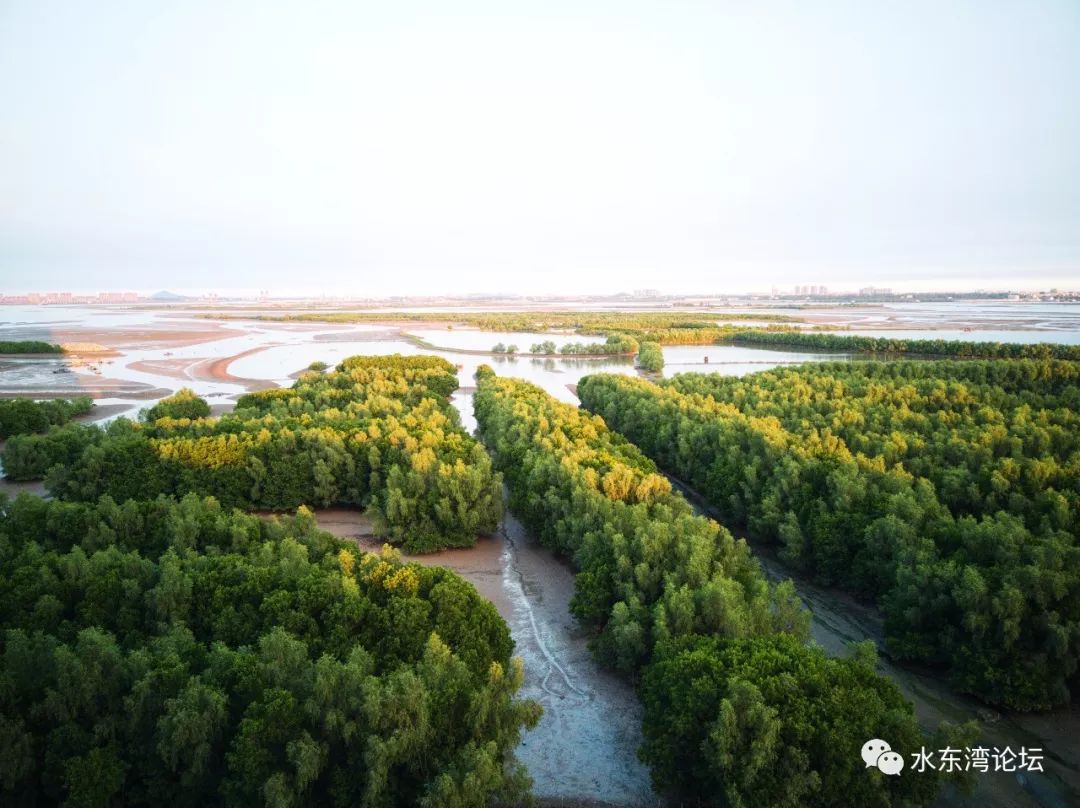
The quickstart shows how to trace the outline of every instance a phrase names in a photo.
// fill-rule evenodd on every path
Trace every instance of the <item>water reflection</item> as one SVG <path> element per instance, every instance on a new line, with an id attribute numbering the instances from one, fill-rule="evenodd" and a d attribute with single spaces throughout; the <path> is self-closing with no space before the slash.
<path id="1" fill-rule="evenodd" d="M 438 347 L 471 350 L 489 351 L 497 344 L 508 346 L 514 345 L 520 353 L 529 352 L 531 346 L 550 341 L 555 344 L 557 349 L 568 343 L 604 341 L 599 337 L 592 337 L 556 332 L 497 332 L 474 329 L 419 329 L 407 328 L 406 332 Z"/>

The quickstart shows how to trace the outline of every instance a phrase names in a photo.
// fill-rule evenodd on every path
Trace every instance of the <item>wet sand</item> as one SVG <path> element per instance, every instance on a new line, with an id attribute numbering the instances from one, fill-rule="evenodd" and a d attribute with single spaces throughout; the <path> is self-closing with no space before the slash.
<path id="1" fill-rule="evenodd" d="M 574 574 L 569 565 L 530 539 L 519 522 L 508 513 L 497 536 L 479 538 L 474 548 L 403 557 L 408 561 L 451 568 L 475 585 L 480 594 L 490 599 L 510 626 L 515 645 L 514 654 L 524 661 L 525 683 L 519 695 L 539 701 L 545 709 L 538 727 L 527 733 L 515 754 L 528 768 L 534 780 L 534 792 L 540 805 L 654 806 L 663 804 L 651 789 L 647 768 L 637 759 L 636 751 L 641 742 L 641 710 L 631 685 L 596 664 L 588 648 L 589 635 L 569 613 L 569 602 L 574 590 Z M 371 535 L 370 522 L 358 511 L 332 509 L 315 511 L 319 525 L 338 536 L 356 539 L 364 550 L 377 550 L 382 543 Z"/>
<path id="2" fill-rule="evenodd" d="M 509 593 L 515 609 L 508 620 L 516 645 L 515 653 L 525 661 L 526 682 L 521 695 L 538 700 L 546 710 L 539 725 L 527 735 L 515 754 L 530 768 L 537 797 L 561 801 L 565 804 L 606 804 L 624 806 L 650 806 L 663 804 L 652 791 L 647 768 L 636 757 L 641 741 L 641 709 L 631 685 L 597 664 L 588 647 L 590 635 L 569 613 L 569 603 L 574 590 L 574 574 L 569 565 L 528 537 L 522 525 L 508 513 L 502 526 L 504 587 Z"/>
<path id="3" fill-rule="evenodd" d="M 373 342 L 392 341 L 401 339 L 405 336 L 401 328 L 389 328 L 377 331 L 367 330 L 355 330 L 318 334 L 313 338 L 313 342 Z M 327 324 L 319 324 L 323 329 Z M 279 325 L 275 321 L 275 326 Z"/>
<path id="4" fill-rule="evenodd" d="M 130 405 L 119 403 L 114 404 L 96 405 L 87 413 L 76 417 L 72 420 L 82 423 L 94 423 L 120 414 L 130 409 Z"/>
<path id="5" fill-rule="evenodd" d="M 0 356 L 0 396 L 49 398 L 88 395 L 95 398 L 120 398 L 138 400 L 156 400 L 175 392 L 175 387 L 167 386 L 167 380 L 186 382 L 221 382 L 238 385 L 249 391 L 275 386 L 272 382 L 235 377 L 227 370 L 232 361 L 268 347 L 271 343 L 226 357 L 214 356 L 212 347 L 203 358 L 150 360 L 132 362 L 129 369 L 159 377 L 165 384 L 160 385 L 110 376 L 110 366 L 124 366 L 126 352 L 182 348 L 242 336 L 252 332 L 245 327 L 195 319 L 188 313 L 141 323 L 96 325 L 95 318 L 64 320 L 65 316 L 83 316 L 57 309 L 57 321 L 15 325 L 0 328 L 0 339 L 36 339 L 64 344 L 78 349 L 69 354 L 19 358 L 32 360 L 20 362 L 4 361 Z M 137 310 L 107 311 L 102 308 L 101 313 L 115 317 L 130 314 L 136 318 L 144 315 Z M 326 325 L 304 326 L 326 330 Z M 48 373 L 64 367 L 68 372 Z"/>
<path id="6" fill-rule="evenodd" d="M 49 355 L 30 357 L 0 357 L 0 398 L 26 397 L 39 399 L 54 398 L 67 398 L 84 395 L 94 398 L 157 399 L 170 394 L 171 390 L 143 381 L 115 377 L 111 374 L 123 364 L 120 355 L 84 357 L 71 355 Z"/>
<path id="7" fill-rule="evenodd" d="M 268 343 L 225 357 L 176 358 L 134 361 L 127 366 L 133 370 L 153 374 L 185 382 L 222 382 L 243 385 L 249 392 L 278 386 L 272 382 L 234 376 L 229 371 L 229 367 L 233 362 L 276 346 L 281 343 Z"/>
<path id="8" fill-rule="evenodd" d="M 279 345 L 279 343 L 269 343 L 236 354 L 232 356 L 215 360 L 211 360 L 204 366 L 207 377 L 211 380 L 241 384 L 251 391 L 277 387 L 275 383 L 265 380 L 243 378 L 232 375 L 228 369 L 233 362 L 245 357 L 259 353 L 269 348 Z"/>
<path id="9" fill-rule="evenodd" d="M 340 538 L 353 539 L 369 539 L 374 537 L 370 520 L 362 511 L 345 508 L 321 508 L 314 511 L 318 525 L 322 529 Z M 372 549 L 366 545 L 364 549 Z"/>
<path id="10" fill-rule="evenodd" d="M 0 398 L 29 398 L 38 400 L 46 399 L 71 398 L 81 396 L 88 396 L 94 399 L 109 398 L 118 398 L 134 400 L 156 400 L 172 394 L 174 390 L 133 382 L 111 379 L 98 379 L 87 385 L 74 382 L 66 386 L 52 385 L 47 387 L 27 386 L 6 386 L 0 389 Z"/>
<path id="11" fill-rule="evenodd" d="M 14 482 L 4 477 L 0 479 L 0 494 L 6 495 L 8 498 L 13 499 L 21 493 L 26 493 L 41 497 L 47 497 L 48 493 L 46 489 L 43 481 L 19 482 Z"/>
<path id="12" fill-rule="evenodd" d="M 183 320 L 143 325 L 97 326 L 90 322 L 65 321 L 61 320 L 57 322 L 47 322 L 14 328 L 0 328 L 0 339 L 37 340 L 62 344 L 83 344 L 96 346 L 113 353 L 131 349 L 148 349 L 184 347 L 237 335 L 237 330 L 209 320 L 199 321 Z M 79 349 L 76 345 L 76 353 L 102 353 L 100 350 Z M 65 312 L 57 311 L 57 319 L 65 317 Z"/>

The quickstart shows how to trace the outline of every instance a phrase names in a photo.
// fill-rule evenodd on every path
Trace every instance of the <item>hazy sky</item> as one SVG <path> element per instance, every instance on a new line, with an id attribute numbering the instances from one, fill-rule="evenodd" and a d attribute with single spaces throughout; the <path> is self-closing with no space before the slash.
<path id="1" fill-rule="evenodd" d="M 902 288 L 1080 286 L 1080 0 L 683 1 L 307 2 L 0 0 L 0 288 L 6 290 L 237 287 L 360 293 L 597 292 L 652 287 L 674 292 L 725 292 L 809 283 L 848 287 L 871 283 Z"/>

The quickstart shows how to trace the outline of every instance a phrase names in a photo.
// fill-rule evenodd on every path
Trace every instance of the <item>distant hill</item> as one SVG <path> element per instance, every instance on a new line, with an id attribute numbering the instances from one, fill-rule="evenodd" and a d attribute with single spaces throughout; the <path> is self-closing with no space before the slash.
<path id="1" fill-rule="evenodd" d="M 149 299 L 157 301 L 184 301 L 191 300 L 192 298 L 174 293 L 166 290 L 162 290 L 151 295 Z"/>

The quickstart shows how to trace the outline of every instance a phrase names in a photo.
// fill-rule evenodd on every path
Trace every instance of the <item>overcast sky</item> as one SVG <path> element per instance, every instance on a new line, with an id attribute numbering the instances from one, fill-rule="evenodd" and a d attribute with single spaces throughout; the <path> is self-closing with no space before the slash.
<path id="1" fill-rule="evenodd" d="M 811 283 L 841 288 L 872 284 L 903 288 L 1080 286 L 1080 2 L 1076 0 L 840 0 L 656 2 L 573 0 L 414 2 L 198 2 L 0 0 L 0 288 L 7 290 L 240 287 L 337 293 L 599 292 L 648 287 L 674 292 L 728 292 Z"/>

